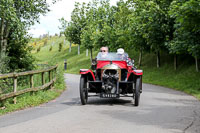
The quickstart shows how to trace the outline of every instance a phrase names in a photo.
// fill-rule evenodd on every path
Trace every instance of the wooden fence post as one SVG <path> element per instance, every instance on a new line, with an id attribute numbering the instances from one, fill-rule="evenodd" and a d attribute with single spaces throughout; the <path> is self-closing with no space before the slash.
<path id="1" fill-rule="evenodd" d="M 49 82 L 51 82 L 52 78 L 52 74 L 50 73 L 52 73 L 50 69 L 49 74 Z M 52 89 L 52 83 L 50 86 L 50 89 Z"/>
<path id="2" fill-rule="evenodd" d="M 1 107 L 0 105 L 0 109 L 5 109 L 5 100 L 0 101 L 2 102 Z"/>
<path id="3" fill-rule="evenodd" d="M 42 85 L 46 84 L 45 83 L 44 71 L 43 73 L 42 71 Z"/>
<path id="4" fill-rule="evenodd" d="M 55 73 L 55 78 L 57 74 L 56 72 L 57 68 L 57 67 L 54 69 Z"/>
<path id="5" fill-rule="evenodd" d="M 33 88 L 34 86 L 33 74 L 31 75 L 30 76 L 30 88 Z M 33 95 L 35 93 L 32 92 L 29 94 Z"/>
<path id="6" fill-rule="evenodd" d="M 50 79 L 54 79 L 54 68 L 51 72 L 51 74 L 52 78 Z"/>
<path id="7" fill-rule="evenodd" d="M 30 75 L 30 88 L 33 88 L 34 86 L 34 84 L 33 75 Z"/>
<path id="8" fill-rule="evenodd" d="M 57 67 L 53 69 L 52 72 L 53 73 L 52 78 L 53 80 L 56 76 L 56 69 Z M 54 83 L 51 85 L 54 86 Z"/>
<path id="9" fill-rule="evenodd" d="M 14 78 L 14 82 L 13 91 L 14 93 L 17 92 L 17 77 L 15 73 L 13 77 Z M 13 100 L 14 104 L 16 104 L 17 100 L 17 98 L 15 96 Z"/>

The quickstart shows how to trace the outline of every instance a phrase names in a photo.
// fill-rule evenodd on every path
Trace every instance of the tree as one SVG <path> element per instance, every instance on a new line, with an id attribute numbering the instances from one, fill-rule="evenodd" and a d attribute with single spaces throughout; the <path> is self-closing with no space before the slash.
<path id="1" fill-rule="evenodd" d="M 98 32 L 98 27 L 96 23 L 97 23 L 96 19 L 97 19 L 96 15 L 98 14 L 97 11 L 97 4 L 94 0 L 93 3 L 88 3 L 86 7 L 86 9 L 87 9 L 85 13 L 86 17 L 86 21 L 85 26 L 81 35 L 81 42 L 83 46 L 84 44 L 84 47 L 90 50 L 90 58 L 92 62 L 93 57 L 92 52 L 93 54 L 92 50 L 96 45 L 97 36 Z"/>
<path id="2" fill-rule="evenodd" d="M 157 54 L 157 67 L 160 67 L 160 52 L 162 49 L 166 49 L 164 43 L 165 45 L 166 40 L 166 36 L 168 31 L 168 27 L 169 27 L 167 18 L 166 9 L 164 5 L 166 5 L 165 0 L 161 1 L 148 1 L 134 0 L 132 3 L 134 12 L 137 14 L 133 16 L 135 17 L 134 19 L 136 22 L 135 29 L 136 27 L 138 32 L 139 30 L 139 34 L 135 34 L 140 36 L 138 37 L 146 40 L 141 43 L 147 43 L 145 44 L 149 45 L 150 49 Z M 136 39 L 137 41 L 139 40 L 137 39 Z"/>
<path id="3" fill-rule="evenodd" d="M 92 27 L 85 27 L 85 29 L 84 29 L 82 34 L 81 35 L 81 41 L 82 45 L 83 45 L 88 49 L 90 49 L 90 58 L 92 62 L 93 57 L 92 50 L 94 47 L 94 38 L 90 35 L 92 35 L 93 31 Z"/>
<path id="4" fill-rule="evenodd" d="M 100 1 L 101 2 L 96 1 L 96 7 L 93 7 L 94 12 L 95 16 L 93 17 L 94 23 L 93 21 L 93 25 L 96 29 L 96 34 L 92 34 L 94 35 L 95 42 L 94 42 L 96 47 L 98 48 L 104 46 L 109 46 L 111 49 L 111 47 L 113 44 L 113 32 L 115 32 L 111 30 L 113 30 L 113 15 L 114 15 L 109 3 L 109 1 L 104 0 Z"/>
<path id="5" fill-rule="evenodd" d="M 60 24 L 61 22 L 61 27 L 59 27 L 60 31 L 60 34 L 64 34 L 65 38 L 70 42 L 69 52 L 71 52 L 71 43 L 73 39 L 73 27 L 71 27 L 72 25 L 71 24 L 73 23 L 67 22 L 64 18 L 60 18 L 62 19 L 59 19 Z"/>
<path id="6" fill-rule="evenodd" d="M 90 57 L 92 60 L 92 49 L 94 48 L 98 48 L 102 46 L 112 46 L 113 43 L 112 40 L 113 39 L 111 33 L 112 29 L 111 26 L 112 24 L 111 17 L 113 17 L 112 11 L 111 9 L 108 1 L 103 1 L 97 2 L 99 1 L 93 1 L 92 3 L 88 3 L 88 4 L 86 7 L 85 13 L 86 17 L 86 21 L 84 29 L 81 35 L 81 43 L 88 49 L 90 49 L 91 56 Z"/>
<path id="7" fill-rule="evenodd" d="M 139 67 L 142 65 L 142 52 L 147 49 L 149 49 L 148 44 L 147 46 L 146 38 L 144 38 L 144 31 L 143 26 L 145 25 L 141 23 L 143 23 L 143 19 L 141 18 L 140 14 L 142 11 L 144 7 L 143 8 L 143 3 L 136 2 L 130 1 L 132 2 L 129 2 L 131 12 L 132 13 L 128 15 L 128 20 L 129 26 L 128 30 L 129 34 L 129 38 L 130 42 L 129 43 L 129 47 L 133 48 L 140 51 L 138 63 Z"/>
<path id="8" fill-rule="evenodd" d="M 71 19 L 71 23 L 72 25 L 70 26 L 73 26 L 73 36 L 74 36 L 72 40 L 73 43 L 78 44 L 78 54 L 80 54 L 81 37 L 81 36 L 83 28 L 84 29 L 86 21 L 85 14 L 86 9 L 85 7 L 85 3 L 82 3 L 82 6 L 80 3 L 76 2 L 75 5 L 75 7 L 73 11 L 72 10 Z"/>
<path id="9" fill-rule="evenodd" d="M 8 45 L 7 47 L 8 37 L 9 33 L 13 23 L 19 23 L 20 20 L 19 19 L 17 16 L 16 10 L 15 7 L 9 5 L 14 5 L 14 1 L 10 1 L 2 0 L 0 3 L 0 10 L 1 8 L 0 17 L 0 59 L 2 60 L 4 60 L 2 59 L 6 57 L 6 52 Z"/>
<path id="10" fill-rule="evenodd" d="M 25 57 L 27 52 L 24 52 L 28 49 L 23 49 L 27 42 L 26 39 L 29 39 L 26 32 L 30 26 L 34 24 L 34 22 L 38 21 L 40 14 L 44 14 L 50 10 L 48 8 L 49 6 L 46 1 L 46 0 L 23 1 L 24 0 L 1 0 L 0 3 L 0 10 L 1 8 L 0 15 L 0 61 L 5 60 L 2 58 L 4 58 L 8 55 L 11 60 L 10 60 L 9 64 L 11 67 L 13 57 L 11 52 L 22 52 L 24 56 Z M 16 47 L 13 42 L 15 42 L 18 47 L 19 50 L 13 47 Z M 19 58 L 18 60 L 22 59 L 26 59 L 24 58 Z M 56 0 L 52 1 L 55 2 L 55 1 Z M 15 50 L 17 51 L 12 51 Z M 20 54 L 22 53 L 17 53 Z M 17 60 L 16 63 L 18 62 Z M 21 65 L 16 65 L 19 66 Z"/>
<path id="11" fill-rule="evenodd" d="M 30 39 L 30 36 L 27 35 L 27 32 L 25 28 L 17 28 L 17 23 L 14 28 L 13 26 L 10 31 L 12 31 L 11 32 L 8 37 L 9 37 L 7 51 L 9 59 L 9 61 L 10 61 L 8 65 L 12 72 L 13 71 L 19 71 L 30 70 L 34 67 L 33 62 L 34 62 L 34 58 L 31 55 L 31 47 L 30 47 L 27 45 Z"/>
<path id="12" fill-rule="evenodd" d="M 69 22 L 67 22 L 67 26 L 65 30 L 64 34 L 66 38 L 70 43 L 69 53 L 70 51 L 71 53 L 71 44 L 73 41 L 75 36 L 76 37 L 75 35 L 74 37 L 74 33 L 75 29 L 73 25 L 73 23 Z"/>
<path id="13" fill-rule="evenodd" d="M 61 25 L 62 26 L 57 27 L 60 29 L 60 34 L 64 34 L 65 36 L 65 31 L 67 26 L 67 22 L 63 17 L 59 19 L 59 21 Z"/>
<path id="14" fill-rule="evenodd" d="M 175 19 L 175 24 L 174 26 L 175 30 L 174 34 L 174 38 L 171 42 L 169 46 L 171 52 L 178 53 L 183 52 L 191 54 L 195 59 L 196 66 L 196 70 L 197 72 L 199 71 L 198 60 L 200 57 L 200 37 L 199 39 L 200 33 L 200 29 L 199 25 L 200 21 L 200 8 L 199 3 L 200 5 L 200 0 L 174 0 L 171 5 L 171 9 L 169 12 L 170 16 Z"/>
<path id="15" fill-rule="evenodd" d="M 117 1 L 117 6 L 111 8 L 112 13 L 114 17 L 113 18 L 111 17 L 112 24 L 110 25 L 111 29 L 114 33 L 111 35 L 113 35 L 111 41 L 112 39 L 112 45 L 115 47 L 112 49 L 116 50 L 116 49 L 121 47 L 125 49 L 128 48 L 130 48 L 130 36 L 129 28 L 130 30 L 129 15 L 131 14 L 131 10 L 129 8 L 128 3 L 121 0 L 118 3 Z"/>

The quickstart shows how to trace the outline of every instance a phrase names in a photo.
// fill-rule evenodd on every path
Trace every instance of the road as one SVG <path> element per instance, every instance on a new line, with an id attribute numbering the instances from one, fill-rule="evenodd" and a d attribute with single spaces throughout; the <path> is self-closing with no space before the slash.
<path id="1" fill-rule="evenodd" d="M 0 116 L 0 133 L 135 133 L 200 133 L 200 102 L 193 97 L 181 92 L 166 88 L 147 84 L 143 84 L 143 93 L 141 94 L 139 107 L 135 107 L 131 98 L 109 99 L 89 98 L 89 103 L 84 106 L 80 104 L 79 93 L 79 75 L 65 74 L 66 83 L 68 88 L 59 98 L 48 103 L 42 105 L 8 114 L 4 116 Z"/>

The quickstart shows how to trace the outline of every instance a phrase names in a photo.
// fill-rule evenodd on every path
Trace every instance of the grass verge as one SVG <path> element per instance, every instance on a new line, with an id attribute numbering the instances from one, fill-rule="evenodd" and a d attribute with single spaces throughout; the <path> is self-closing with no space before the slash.
<path id="1" fill-rule="evenodd" d="M 65 89 L 64 75 L 64 71 L 62 68 L 62 67 L 59 62 L 56 61 L 54 54 L 55 50 L 54 52 L 48 52 L 43 49 L 41 51 L 37 53 L 33 53 L 33 54 L 36 58 L 36 64 L 47 64 L 47 61 L 49 61 L 48 65 L 50 66 L 53 65 L 58 64 L 57 72 L 56 77 L 57 79 L 54 85 L 54 89 L 50 90 L 49 89 L 43 90 L 36 92 L 32 93 L 28 93 L 18 96 L 17 97 L 17 103 L 15 104 L 13 104 L 13 99 L 11 98 L 6 100 L 1 103 L 0 104 L 0 105 L 4 107 L 0 107 L 0 115 L 1 115 L 18 110 L 39 105 L 47 102 L 54 99 L 60 95 Z M 52 42 L 52 40 L 55 41 L 54 44 L 54 49 L 56 49 L 59 42 L 63 41 L 63 38 L 55 37 L 50 40 L 48 46 L 47 44 L 47 48 Z M 41 84 L 41 77 L 42 76 L 38 75 L 34 77 L 35 85 Z M 22 89 L 27 87 L 23 86 L 21 87 L 17 88 L 19 89 Z M 22 82 L 26 82 L 26 80 Z M 44 48 L 46 47 L 45 45 Z"/>
<path id="2" fill-rule="evenodd" d="M 21 95 L 17 97 L 17 103 L 15 104 L 13 104 L 13 99 L 11 98 L 4 101 L 4 105 L 0 110 L 0 115 L 1 115 L 18 110 L 19 110 L 30 107 L 36 106 L 54 99 L 60 95 L 65 89 L 65 84 L 64 82 L 63 71 L 59 69 L 57 71 L 57 79 L 54 85 L 54 89 L 48 90 L 50 89 L 43 90 L 36 92 L 32 93 L 28 93 Z M 39 80 L 41 80 L 40 78 Z"/>

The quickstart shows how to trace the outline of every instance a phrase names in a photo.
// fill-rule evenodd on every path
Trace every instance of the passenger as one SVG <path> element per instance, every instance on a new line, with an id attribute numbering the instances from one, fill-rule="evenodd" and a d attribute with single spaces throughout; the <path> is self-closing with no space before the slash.
<path id="1" fill-rule="evenodd" d="M 124 52 L 124 49 L 123 48 L 119 48 L 118 50 L 117 48 L 117 54 L 118 54 L 120 59 L 123 60 L 127 61 L 128 59 L 128 54 Z"/>
<path id="2" fill-rule="evenodd" d="M 128 54 L 124 52 L 124 49 L 120 48 L 118 50 L 117 48 L 117 53 L 119 56 L 121 60 L 125 60 L 126 61 L 128 66 L 133 66 L 133 69 L 137 69 L 136 68 L 134 65 L 134 61 L 131 60 L 131 58 L 129 58 Z"/>

